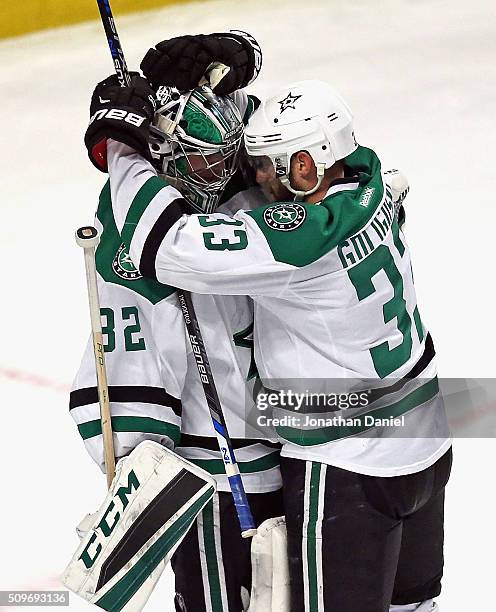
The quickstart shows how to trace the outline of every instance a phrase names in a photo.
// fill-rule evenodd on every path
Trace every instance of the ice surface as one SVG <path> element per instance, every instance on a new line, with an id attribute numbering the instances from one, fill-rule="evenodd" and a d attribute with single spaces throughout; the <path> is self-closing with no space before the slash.
<path id="1" fill-rule="evenodd" d="M 257 36 L 264 52 L 263 73 L 251 90 L 262 96 L 276 86 L 304 78 L 319 78 L 333 83 L 348 100 L 355 113 L 358 141 L 375 148 L 388 166 L 401 168 L 410 179 L 411 189 L 407 204 L 407 228 L 422 315 L 437 343 L 440 373 L 444 376 L 494 376 L 494 246 L 496 177 L 494 152 L 496 93 L 496 48 L 494 3 L 489 0 L 393 0 L 251 1 L 247 3 L 221 0 L 180 5 L 135 16 L 116 17 L 129 66 L 135 68 L 149 45 L 176 34 L 216 31 L 231 27 L 245 29 Z M 112 66 L 100 23 L 96 22 L 0 42 L 0 90 L 2 94 L 2 235 L 0 255 L 3 286 L 0 364 L 3 412 L 1 542 L 0 588 L 52 588 L 77 544 L 74 526 L 86 512 L 95 509 L 105 493 L 105 480 L 86 455 L 67 410 L 67 386 L 76 370 L 89 329 L 82 255 L 72 239 L 75 227 L 91 222 L 103 177 L 88 162 L 82 139 L 88 116 L 88 100 L 95 82 L 111 72 Z M 456 443 L 454 472 L 447 494 L 446 568 L 443 595 L 439 598 L 443 612 L 490 609 L 494 600 L 492 552 L 496 546 L 492 516 L 496 500 L 493 483 L 494 441 L 462 440 Z M 173 611 L 171 574 L 162 580 L 147 609 L 163 612 Z M 72 596 L 71 609 L 89 608 Z"/>

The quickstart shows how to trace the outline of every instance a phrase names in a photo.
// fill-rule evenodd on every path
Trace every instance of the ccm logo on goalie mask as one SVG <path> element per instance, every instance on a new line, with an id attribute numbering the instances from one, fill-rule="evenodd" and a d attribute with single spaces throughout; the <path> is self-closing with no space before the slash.
<path id="1" fill-rule="evenodd" d="M 135 493 L 140 488 L 140 483 L 134 471 L 135 470 L 131 470 L 128 475 L 127 486 L 122 486 L 118 488 L 115 495 L 103 514 L 98 524 L 93 528 L 93 532 L 85 548 L 79 558 L 88 570 L 94 565 L 102 550 L 102 541 L 111 535 L 119 521 L 122 513 L 115 509 L 118 508 L 122 511 L 126 508 L 129 503 L 129 498 L 132 494 L 133 488 Z M 109 517 L 112 513 L 111 521 Z"/>
<path id="2" fill-rule="evenodd" d="M 120 109 L 101 109 L 92 116 L 90 120 L 90 124 L 97 120 L 104 118 L 124 121 L 133 125 L 139 128 L 146 119 L 146 117 L 130 112 Z"/>

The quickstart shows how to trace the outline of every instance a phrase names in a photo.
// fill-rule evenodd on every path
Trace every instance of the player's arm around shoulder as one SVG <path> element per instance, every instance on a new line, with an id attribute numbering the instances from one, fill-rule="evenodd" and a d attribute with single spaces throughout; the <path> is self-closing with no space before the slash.
<path id="1" fill-rule="evenodd" d="M 256 219 L 241 211 L 233 218 L 223 213 L 201 214 L 189 214 L 189 206 L 177 190 L 159 177 L 152 165 L 138 152 L 119 142 L 108 140 L 107 155 L 112 213 L 118 233 L 139 273 L 147 279 L 201 293 L 237 294 L 281 292 L 288 283 L 293 267 L 275 258 L 265 236 Z"/>
<path id="2" fill-rule="evenodd" d="M 124 244 L 128 246 L 131 257 L 144 277 L 199 293 L 269 295 L 282 295 L 295 279 L 299 288 L 306 272 L 305 267 L 326 253 L 329 247 L 329 210 L 310 204 L 287 202 L 266 205 L 254 211 L 240 211 L 233 217 L 220 213 L 187 215 L 187 205 L 180 193 L 157 177 L 151 164 L 145 167 L 137 154 L 120 144 L 110 141 L 108 148 L 109 167 L 114 215 Z M 144 173 L 137 172 L 137 182 L 128 191 L 120 176 L 134 166 L 129 175 L 134 176 L 137 168 L 144 168 Z M 118 176 L 113 182 L 114 171 Z"/>
<path id="3" fill-rule="evenodd" d="M 290 282 L 294 267 L 276 258 L 263 232 L 251 214 L 244 211 L 238 211 L 234 217 L 221 213 L 181 215 L 173 225 L 167 228 L 162 226 L 156 241 L 146 239 L 143 249 L 138 254 L 142 273 L 163 283 L 174 284 L 182 288 L 199 293 L 229 294 L 233 295 L 260 294 L 272 295 L 281 293 Z M 147 236 L 152 236 L 153 228 Z M 138 223 L 137 232 L 141 229 Z"/>
<path id="4" fill-rule="evenodd" d="M 144 157 L 127 145 L 109 139 L 107 146 L 107 156 L 112 210 L 115 223 L 123 244 L 129 249 L 130 256 L 141 274 L 148 279 L 202 293 L 234 293 L 245 294 L 251 291 L 266 292 L 274 282 L 267 283 L 265 278 L 255 279 L 255 275 L 272 274 L 282 269 L 287 273 L 287 267 L 275 260 L 264 236 L 254 219 L 241 212 L 234 218 L 222 213 L 188 215 L 189 207 L 178 191 L 158 176 L 154 168 Z"/>
<path id="5" fill-rule="evenodd" d="M 316 272 L 308 266 L 327 253 L 330 247 L 330 215 L 328 210 L 311 204 L 291 202 L 282 202 L 263 206 L 253 211 L 239 211 L 232 217 L 219 213 L 188 215 L 178 215 L 174 225 L 161 225 L 151 229 L 144 220 L 137 223 L 136 232 L 143 232 L 148 235 L 145 239 L 132 237 L 131 252 L 139 263 L 141 274 L 199 293 L 266 295 L 281 296 L 287 291 L 304 291 L 304 280 L 313 276 Z M 143 249 L 132 248 L 144 244 Z M 148 239 L 154 233 L 155 240 Z"/>

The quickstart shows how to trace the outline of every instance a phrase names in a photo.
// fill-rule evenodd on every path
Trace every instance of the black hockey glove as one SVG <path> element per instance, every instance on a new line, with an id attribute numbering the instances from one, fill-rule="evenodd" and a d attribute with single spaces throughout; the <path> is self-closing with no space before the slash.
<path id="1" fill-rule="evenodd" d="M 212 62 L 220 62 L 230 67 L 230 71 L 214 89 L 216 94 L 225 95 L 245 86 L 254 80 L 260 71 L 262 58 L 260 47 L 254 38 L 240 30 L 227 33 L 216 33 L 208 35 L 187 35 L 160 42 L 153 48 L 149 49 L 139 67 L 155 88 L 164 85 L 177 87 L 181 92 L 196 88 Z"/>
<path id="2" fill-rule="evenodd" d="M 110 138 L 128 145 L 149 160 L 151 159 L 148 143 L 149 137 L 149 127 L 156 108 L 155 93 L 146 80 L 135 73 L 131 73 L 132 85 L 125 87 L 119 87 L 117 76 L 113 75 L 98 83 L 93 93 L 90 108 L 90 122 L 85 134 L 84 140 L 91 161 L 100 171 L 107 172 L 107 165 L 106 140 Z"/>

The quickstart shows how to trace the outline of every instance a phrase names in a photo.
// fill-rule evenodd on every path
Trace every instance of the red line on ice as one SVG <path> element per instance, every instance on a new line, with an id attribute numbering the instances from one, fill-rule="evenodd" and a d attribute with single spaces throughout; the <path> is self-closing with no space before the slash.
<path id="1" fill-rule="evenodd" d="M 58 392 L 66 393 L 70 390 L 70 386 L 33 373 L 13 368 L 8 368 L 0 366 L 0 376 L 21 383 L 51 389 Z"/>

